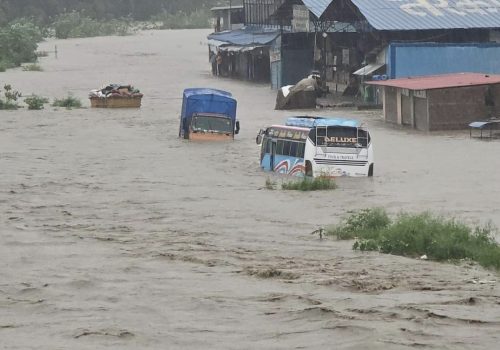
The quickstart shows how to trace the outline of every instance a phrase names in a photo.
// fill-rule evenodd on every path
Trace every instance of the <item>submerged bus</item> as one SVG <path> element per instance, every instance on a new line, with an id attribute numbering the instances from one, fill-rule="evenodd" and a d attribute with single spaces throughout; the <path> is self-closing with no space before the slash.
<path id="1" fill-rule="evenodd" d="M 287 120 L 285 125 L 274 125 L 260 131 L 257 137 L 257 143 L 261 145 L 260 164 L 263 169 L 289 175 L 318 177 L 316 176 L 373 176 L 374 168 L 374 160 L 372 140 L 369 132 L 358 120 L 338 118 L 308 117 L 292 117 Z"/>
<path id="2" fill-rule="evenodd" d="M 234 135 L 239 133 L 239 123 L 236 119 L 236 109 L 237 103 L 230 93 L 225 91 L 215 89 L 203 88 L 190 88 L 184 90 L 183 95 L 182 109 L 180 118 L 179 137 L 194 140 L 225 140 L 234 139 Z"/>

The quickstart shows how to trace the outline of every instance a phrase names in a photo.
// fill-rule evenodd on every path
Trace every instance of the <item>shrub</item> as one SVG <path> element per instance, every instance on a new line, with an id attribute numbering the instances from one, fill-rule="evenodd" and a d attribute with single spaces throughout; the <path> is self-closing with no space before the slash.
<path id="1" fill-rule="evenodd" d="M 42 67 L 40 65 L 36 64 L 31 64 L 23 66 L 23 71 L 43 71 Z"/>
<path id="2" fill-rule="evenodd" d="M 276 189 L 276 182 L 271 180 L 270 178 L 267 178 L 265 184 L 266 189 L 272 190 Z"/>
<path id="3" fill-rule="evenodd" d="M 80 100 L 74 97 L 70 94 L 68 96 L 62 99 L 55 99 L 52 105 L 52 106 L 57 107 L 64 107 L 69 109 L 72 108 L 80 108 L 82 105 Z"/>
<path id="4" fill-rule="evenodd" d="M 49 99 L 44 97 L 42 97 L 34 94 L 30 96 L 29 96 L 24 99 L 24 102 L 28 105 L 28 109 L 31 110 L 38 110 L 43 109 L 45 103 L 49 103 Z"/>
<path id="5" fill-rule="evenodd" d="M 86 16 L 77 11 L 73 11 L 58 15 L 52 25 L 54 28 L 55 37 L 58 38 L 63 39 L 79 37 L 90 37 L 112 35 L 126 35 L 130 33 L 131 29 L 130 21 L 126 19 L 115 19 L 107 21 L 99 21 Z"/>
<path id="6" fill-rule="evenodd" d="M 282 183 L 282 189 L 285 190 L 313 191 L 318 190 L 323 190 L 336 189 L 337 187 L 336 183 L 332 178 L 324 177 L 308 178 L 310 177 L 304 177 L 301 179 Z"/>
<path id="7" fill-rule="evenodd" d="M 26 19 L 19 19 L 0 29 L 0 54 L 1 60 L 4 64 L 1 65 L 5 68 L 11 68 L 8 66 L 18 66 L 24 62 L 33 62 L 36 58 L 35 52 L 37 47 L 37 43 L 43 39 L 40 29 L 31 21 Z"/>
<path id="8" fill-rule="evenodd" d="M 0 99 L 0 109 L 9 109 L 13 110 L 18 108 L 18 106 L 17 102 L 18 98 L 22 96 L 22 95 L 19 91 L 15 90 L 13 90 L 10 84 L 5 84 L 4 87 L 5 93 L 4 91 L 5 100 L 1 98 Z"/>
<path id="9" fill-rule="evenodd" d="M 327 234 L 333 234 L 342 239 L 358 238 L 352 248 L 364 251 L 376 250 L 383 253 L 406 256 L 417 257 L 425 254 L 430 259 L 439 261 L 469 259 L 477 262 L 485 267 L 493 267 L 500 270 L 500 246 L 494 239 L 497 230 L 490 224 L 473 228 L 452 218 L 448 219 L 433 215 L 427 212 L 416 214 L 401 213 L 392 223 L 383 209 L 374 209 L 365 209 L 351 215 L 340 225 L 328 231 Z"/>
<path id="10" fill-rule="evenodd" d="M 349 216 L 341 225 L 330 228 L 326 233 L 330 235 L 334 235 L 339 239 L 352 239 L 358 237 L 369 238 L 373 238 L 377 236 L 380 230 L 388 226 L 391 222 L 385 210 L 381 208 L 372 208 L 370 209 L 363 209 Z"/>

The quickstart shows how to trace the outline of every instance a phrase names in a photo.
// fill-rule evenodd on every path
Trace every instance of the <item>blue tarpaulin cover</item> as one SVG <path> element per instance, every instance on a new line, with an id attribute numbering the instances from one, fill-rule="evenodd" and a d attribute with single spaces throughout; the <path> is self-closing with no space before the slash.
<path id="1" fill-rule="evenodd" d="M 208 88 L 189 88 L 184 90 L 183 95 L 181 118 L 184 119 L 190 119 L 194 113 L 209 113 L 226 115 L 235 121 L 236 117 L 236 113 L 237 101 L 232 97 L 231 93 L 220 90 Z"/>
<path id="2" fill-rule="evenodd" d="M 225 42 L 230 44 L 243 46 L 259 44 L 257 45 L 264 45 L 268 44 L 274 40 L 280 34 L 280 30 L 272 29 L 273 30 L 257 27 L 248 26 L 237 30 L 227 31 L 209 34 L 207 38 L 210 40 L 215 40 Z"/>

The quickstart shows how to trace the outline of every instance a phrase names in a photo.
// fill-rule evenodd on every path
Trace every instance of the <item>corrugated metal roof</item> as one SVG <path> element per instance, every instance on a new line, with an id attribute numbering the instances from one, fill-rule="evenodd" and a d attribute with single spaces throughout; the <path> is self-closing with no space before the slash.
<path id="1" fill-rule="evenodd" d="M 206 37 L 210 40 L 216 40 L 225 42 L 230 44 L 237 45 L 251 45 L 255 44 L 264 45 L 269 43 L 275 39 L 280 33 L 279 30 L 269 30 L 261 28 L 253 27 L 244 27 L 244 28 L 236 30 L 213 33 Z"/>
<path id="2" fill-rule="evenodd" d="M 461 0 L 441 0 L 437 1 L 425 0 L 351 0 L 353 4 L 357 7 L 370 24 L 377 30 L 415 30 L 438 29 L 481 28 L 500 28 L 500 1 L 496 0 L 483 0 L 479 1 Z"/>
<path id="3" fill-rule="evenodd" d="M 230 6 L 221 6 L 213 7 L 209 10 L 213 11 L 228 10 L 239 10 L 244 9 L 244 6 L 242 5 L 234 5 Z"/>
<path id="4" fill-rule="evenodd" d="M 385 65 L 384 63 L 372 63 L 363 67 L 352 73 L 353 74 L 355 75 L 366 76 L 371 74 Z"/>
<path id="5" fill-rule="evenodd" d="M 429 76 L 409 78 L 393 79 L 382 81 L 374 81 L 366 82 L 366 84 L 383 86 L 387 86 L 412 90 L 426 90 L 448 88 L 494 84 L 500 84 L 500 75 L 489 75 L 477 73 L 458 73 L 456 74 L 450 74 Z"/>
<path id="6" fill-rule="evenodd" d="M 304 4 L 315 16 L 319 18 L 333 1 L 334 0 L 301 0 Z"/>

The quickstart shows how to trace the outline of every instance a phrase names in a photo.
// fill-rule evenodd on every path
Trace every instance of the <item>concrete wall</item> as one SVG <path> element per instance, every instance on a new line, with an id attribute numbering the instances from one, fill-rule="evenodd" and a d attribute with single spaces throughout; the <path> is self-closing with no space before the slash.
<path id="1" fill-rule="evenodd" d="M 489 109 L 486 105 L 485 98 L 488 86 L 473 86 L 469 87 L 464 87 L 430 90 L 426 91 L 429 102 L 429 122 L 430 120 L 429 130 L 439 130 L 462 129 L 467 128 L 470 122 L 487 118 Z"/>
<path id="2" fill-rule="evenodd" d="M 401 96 L 401 116 L 402 124 L 404 125 L 413 126 L 412 113 L 412 101 L 413 97 L 408 96 L 410 95 L 409 93 L 407 97 L 404 93 Z"/>
<path id="3" fill-rule="evenodd" d="M 397 89 L 392 87 L 384 87 L 384 99 L 383 101 L 384 115 L 386 122 L 397 123 L 398 104 L 397 99 Z"/>
<path id="4" fill-rule="evenodd" d="M 428 129 L 428 102 L 427 98 L 414 97 L 415 119 L 415 128 L 422 131 L 427 131 Z"/>

